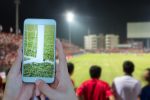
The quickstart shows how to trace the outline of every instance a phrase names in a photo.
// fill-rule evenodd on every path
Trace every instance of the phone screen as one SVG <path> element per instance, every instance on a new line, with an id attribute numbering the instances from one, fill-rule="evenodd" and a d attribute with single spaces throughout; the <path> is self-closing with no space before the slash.
<path id="1" fill-rule="evenodd" d="M 31 23 L 25 22 L 24 25 L 24 39 L 23 44 L 24 48 L 23 53 L 24 51 L 23 64 L 23 77 L 29 77 L 42 79 L 43 78 L 54 78 L 55 72 L 55 37 L 56 25 L 54 24 L 48 23 L 50 24 L 46 23 L 48 24 L 41 23 L 43 24 L 37 23 Z M 30 79 L 31 83 L 34 80 Z M 28 81 L 29 79 L 28 80 L 25 81 Z"/>

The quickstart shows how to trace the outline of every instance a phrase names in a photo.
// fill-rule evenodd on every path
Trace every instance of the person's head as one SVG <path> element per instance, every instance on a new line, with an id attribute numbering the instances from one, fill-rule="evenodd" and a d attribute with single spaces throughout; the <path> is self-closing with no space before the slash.
<path id="1" fill-rule="evenodd" d="M 125 61 L 123 64 L 123 72 L 124 70 L 125 74 L 130 75 L 132 75 L 132 74 L 134 71 L 134 66 L 133 62 L 129 61 Z"/>
<path id="2" fill-rule="evenodd" d="M 100 78 L 102 69 L 101 68 L 100 66 L 94 65 L 92 66 L 91 67 L 89 71 L 90 75 L 92 79 L 95 78 L 97 79 Z"/>
<path id="3" fill-rule="evenodd" d="M 68 71 L 69 75 L 72 75 L 74 71 L 74 64 L 69 62 L 68 64 L 67 62 Z"/>
<path id="4" fill-rule="evenodd" d="M 144 80 L 148 82 L 149 84 L 150 82 L 150 68 L 147 68 L 144 73 Z"/>

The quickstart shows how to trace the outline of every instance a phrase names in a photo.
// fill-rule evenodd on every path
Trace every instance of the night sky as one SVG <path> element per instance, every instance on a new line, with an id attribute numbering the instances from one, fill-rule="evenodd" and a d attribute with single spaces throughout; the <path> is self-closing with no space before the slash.
<path id="1" fill-rule="evenodd" d="M 82 46 L 83 44 L 83 36 L 87 34 L 89 28 L 91 32 L 92 33 L 96 34 L 101 33 L 105 34 L 112 33 L 119 34 L 121 43 L 126 41 L 126 28 L 127 22 L 129 22 L 150 21 L 150 1 L 138 0 L 107 0 L 21 0 L 20 9 L 20 28 L 22 29 L 24 19 L 29 18 L 51 18 L 56 20 L 57 22 L 57 35 L 59 38 L 63 38 L 67 39 L 68 37 L 69 30 L 68 28 L 68 24 L 65 18 L 65 13 L 68 11 L 73 11 L 75 14 L 75 19 L 74 23 L 71 24 L 72 38 L 73 43 Z M 0 0 L 0 24 L 2 24 L 4 28 L 4 31 L 9 31 L 9 26 L 15 27 L 15 6 L 13 0 Z"/>

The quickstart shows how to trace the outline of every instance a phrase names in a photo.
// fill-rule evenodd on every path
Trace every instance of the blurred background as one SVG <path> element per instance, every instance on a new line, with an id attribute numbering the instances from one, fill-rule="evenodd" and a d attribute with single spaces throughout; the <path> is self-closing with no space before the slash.
<path id="1" fill-rule="evenodd" d="M 0 8 L 1 12 L 0 17 L 0 75 L 3 79 L 4 84 L 5 83 L 7 70 L 10 68 L 15 61 L 17 56 L 17 51 L 19 47 L 22 43 L 23 29 L 23 21 L 27 18 L 46 18 L 55 19 L 57 23 L 57 36 L 62 42 L 66 56 L 68 62 L 74 63 L 75 67 L 74 73 L 72 77 L 75 81 L 75 85 L 78 86 L 85 80 L 90 78 L 89 75 L 89 67 L 92 65 L 100 65 L 103 69 L 102 75 L 102 79 L 106 81 L 111 85 L 113 79 L 117 76 L 123 75 L 122 68 L 122 63 L 126 60 L 130 60 L 134 62 L 136 66 L 134 76 L 138 79 L 144 84 L 142 80 L 141 76 L 145 68 L 150 67 L 150 53 L 150 15 L 149 11 L 150 7 L 150 2 L 145 0 L 128 0 L 124 1 L 110 0 L 0 0 Z"/>

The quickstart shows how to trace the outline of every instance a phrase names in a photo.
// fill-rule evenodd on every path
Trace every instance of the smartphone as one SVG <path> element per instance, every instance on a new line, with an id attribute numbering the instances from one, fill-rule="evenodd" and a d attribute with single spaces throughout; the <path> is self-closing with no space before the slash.
<path id="1" fill-rule="evenodd" d="M 42 80 L 46 82 L 47 83 L 53 83 L 55 78 L 55 57 L 55 49 L 56 31 L 56 21 L 52 19 L 26 19 L 24 22 L 23 42 L 23 54 L 22 73 L 22 78 L 23 82 L 31 83 L 35 83 L 36 80 Z"/>

